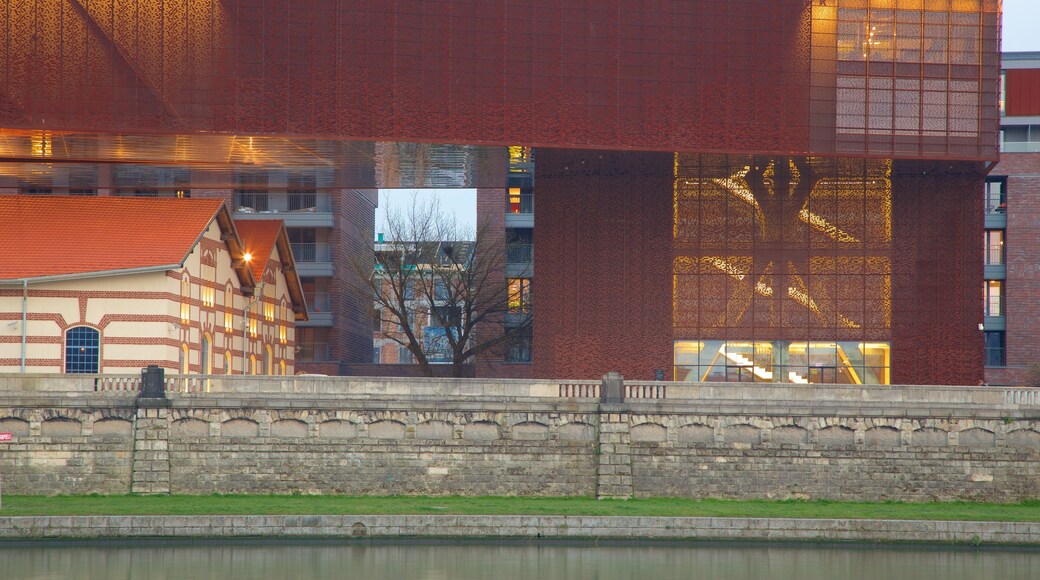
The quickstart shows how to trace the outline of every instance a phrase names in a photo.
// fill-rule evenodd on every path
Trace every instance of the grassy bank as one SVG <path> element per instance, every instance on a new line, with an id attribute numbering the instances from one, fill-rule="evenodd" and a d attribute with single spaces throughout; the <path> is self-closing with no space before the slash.
<path id="1" fill-rule="evenodd" d="M 1040 521 L 1040 500 L 1016 504 L 989 504 L 960 502 L 942 503 L 886 503 L 806 501 L 653 499 L 600 501 L 590 498 L 447 497 L 397 496 L 392 497 L 348 496 L 260 496 L 238 495 L 184 496 L 5 496 L 0 516 L 53 515 L 189 515 L 234 514 L 283 515 L 304 514 L 389 514 L 538 515 L 669 516 L 894 519 L 993 521 Z"/>

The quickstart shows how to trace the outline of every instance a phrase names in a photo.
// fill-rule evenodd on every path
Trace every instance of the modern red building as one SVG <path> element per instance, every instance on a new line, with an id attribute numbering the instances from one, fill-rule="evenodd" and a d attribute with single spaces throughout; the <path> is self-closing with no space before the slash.
<path id="1" fill-rule="evenodd" d="M 472 186 L 504 191 L 507 145 L 534 146 L 538 165 L 533 261 L 538 279 L 532 374 L 538 376 L 595 377 L 614 369 L 631 378 L 665 378 L 786 382 L 974 383 L 983 378 L 982 282 L 981 199 L 986 173 L 998 155 L 999 1 L 991 0 L 612 0 L 597 3 L 538 0 L 319 0 L 311 2 L 222 0 L 110 1 L 42 0 L 7 3 L 0 24 L 6 42 L 0 52 L 0 186 L 11 192 L 37 190 L 106 194 L 163 191 L 225 196 L 239 212 L 321 214 L 320 224 L 286 225 L 298 248 L 315 252 L 312 293 L 327 292 L 332 316 L 321 339 L 335 346 L 330 365 L 371 361 L 371 308 L 337 264 L 371 234 L 372 188 L 402 186 Z"/>
<path id="2" fill-rule="evenodd" d="M 1002 60 L 1001 95 L 1001 161 L 987 176 L 985 200 L 984 265 L 984 312 L 986 381 L 993 385 L 1018 385 L 1035 382 L 1038 378 L 1032 366 L 1040 364 L 1040 223 L 1040 69 L 1040 53 L 1005 53 Z"/>

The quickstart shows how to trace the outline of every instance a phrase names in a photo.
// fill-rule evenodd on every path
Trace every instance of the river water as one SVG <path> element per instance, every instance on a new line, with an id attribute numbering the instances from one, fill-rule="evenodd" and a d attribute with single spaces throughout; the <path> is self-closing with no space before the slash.
<path id="1" fill-rule="evenodd" d="M 702 578 L 738 580 L 818 579 L 1011 580 L 1040 578 L 1040 550 L 948 548 L 892 546 L 866 547 L 729 543 L 614 543 L 506 542 L 396 542 L 390 543 L 240 542 L 200 541 L 171 544 L 152 542 L 0 544 L 0 578 L 23 580 L 48 579 L 133 579 L 192 580 L 223 579 L 357 578 L 367 580 L 529 579 L 533 580 L 620 579 L 660 580 Z"/>

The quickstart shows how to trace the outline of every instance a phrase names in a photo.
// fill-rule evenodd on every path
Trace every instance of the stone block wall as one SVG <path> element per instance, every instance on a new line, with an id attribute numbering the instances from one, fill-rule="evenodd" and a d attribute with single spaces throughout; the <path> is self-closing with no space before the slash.
<path id="1" fill-rule="evenodd" d="M 830 418 L 793 417 L 656 415 L 633 417 L 631 456 L 635 497 L 675 496 L 701 498 L 719 497 L 785 499 L 823 499 L 857 501 L 960 501 L 1011 502 L 1040 497 L 1040 478 L 1035 477 L 1040 461 L 1040 422 L 1030 421 L 836 417 Z"/>
<path id="2" fill-rule="evenodd" d="M 466 495 L 535 495 L 558 496 L 591 495 L 595 492 L 594 427 L 567 415 L 492 413 L 329 410 L 254 410 L 175 413 L 170 432 L 170 472 L 172 493 L 296 493 Z"/>
<path id="3" fill-rule="evenodd" d="M 1001 502 L 1040 498 L 1040 390 L 1003 391 L 994 403 L 941 403 L 952 396 L 950 389 L 913 390 L 917 403 L 821 401 L 792 405 L 763 401 L 748 389 L 743 400 L 646 399 L 607 404 L 590 398 L 442 394 L 383 395 L 195 394 L 161 402 L 169 406 L 146 407 L 129 395 L 0 395 L 0 431 L 12 431 L 15 441 L 0 448 L 5 493 L 19 494 L 152 493 L 196 494 L 247 493 L 600 496 L 605 497 L 688 497 L 924 501 L 956 499 Z M 472 380 L 459 389 L 493 388 Z"/>

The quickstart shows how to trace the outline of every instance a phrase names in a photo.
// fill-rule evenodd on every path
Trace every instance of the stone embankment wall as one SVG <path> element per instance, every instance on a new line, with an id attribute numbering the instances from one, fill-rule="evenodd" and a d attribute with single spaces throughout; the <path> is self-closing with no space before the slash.
<path id="1" fill-rule="evenodd" d="M 15 441 L 0 448 L 0 464 L 6 493 L 308 493 L 508 495 L 597 495 L 601 497 L 689 497 L 1016 501 L 1040 496 L 1040 391 L 945 387 L 820 387 L 815 389 L 719 385 L 698 387 L 664 383 L 624 384 L 624 400 L 601 401 L 599 384 L 438 379 L 266 379 L 257 377 L 168 380 L 169 400 L 139 400 L 134 386 L 56 376 L 14 377 L 0 377 L 0 431 L 13 431 Z"/>

